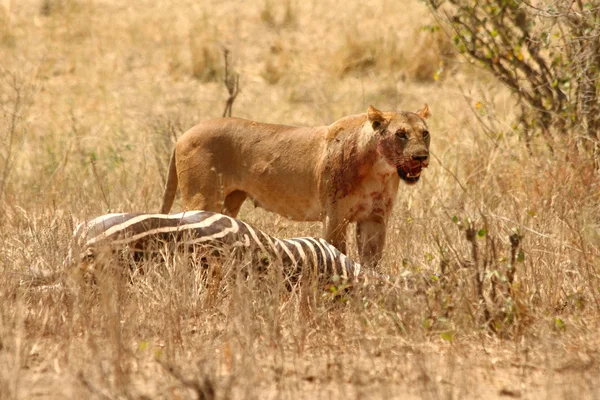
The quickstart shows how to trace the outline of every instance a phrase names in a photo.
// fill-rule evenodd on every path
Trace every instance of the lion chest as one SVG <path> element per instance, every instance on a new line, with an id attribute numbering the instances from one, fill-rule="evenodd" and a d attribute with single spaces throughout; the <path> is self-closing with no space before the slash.
<path id="1" fill-rule="evenodd" d="M 346 219 L 352 222 L 366 218 L 375 215 L 386 218 L 391 214 L 399 183 L 399 179 L 395 170 L 391 168 L 385 160 L 379 159 L 373 165 L 369 172 L 365 174 L 359 183 L 355 188 L 345 199 L 343 206 Z"/>

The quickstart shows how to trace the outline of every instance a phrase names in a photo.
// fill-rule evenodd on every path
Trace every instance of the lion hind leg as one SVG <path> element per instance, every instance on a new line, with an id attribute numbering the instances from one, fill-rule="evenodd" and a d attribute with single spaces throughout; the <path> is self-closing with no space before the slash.
<path id="1" fill-rule="evenodd" d="M 226 195 L 223 206 L 222 213 L 235 218 L 239 212 L 241 207 L 243 203 L 246 199 L 248 197 L 246 192 L 240 190 L 236 190 Z"/>
<path id="2" fill-rule="evenodd" d="M 223 204 L 222 197 L 216 185 L 205 185 L 201 186 L 197 185 L 189 185 L 181 184 L 181 191 L 183 204 L 186 211 L 199 210 L 221 213 Z"/>
<path id="3" fill-rule="evenodd" d="M 245 192 L 238 190 L 233 191 L 224 196 L 219 191 L 203 190 L 195 193 L 190 196 L 184 196 L 185 210 L 200 210 L 221 213 L 235 218 L 239 212 L 241 207 L 247 196 Z"/>
<path id="4" fill-rule="evenodd" d="M 176 164 L 176 152 L 174 148 L 171 155 L 168 172 L 167 179 L 165 183 L 165 187 L 160 212 L 164 214 L 168 213 L 172 207 L 176 193 L 178 184 L 178 180 Z"/>
<path id="5" fill-rule="evenodd" d="M 222 212 L 224 195 L 225 195 L 224 186 L 219 175 L 214 172 L 207 163 L 196 163 L 193 168 L 179 174 L 179 184 L 183 206 L 185 211 L 200 210 L 219 213 Z"/>

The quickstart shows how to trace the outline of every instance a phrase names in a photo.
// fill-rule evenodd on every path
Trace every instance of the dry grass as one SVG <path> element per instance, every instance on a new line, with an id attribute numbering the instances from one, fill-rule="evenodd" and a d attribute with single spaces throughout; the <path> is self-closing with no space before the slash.
<path id="1" fill-rule="evenodd" d="M 190 32 L 190 47 L 192 76 L 203 82 L 217 81 L 221 77 L 224 67 L 221 51 L 216 40 L 219 36 L 218 29 L 214 26 L 209 25 L 209 17 L 205 17 L 201 20 L 194 23 Z"/>
<path id="2" fill-rule="evenodd" d="M 597 398 L 600 361 L 599 319 L 600 315 L 600 179 L 590 166 L 593 161 L 558 152 L 553 159 L 541 148 L 530 158 L 513 129 L 513 102 L 509 94 L 487 76 L 457 61 L 443 80 L 424 82 L 409 65 L 439 66 L 440 51 L 431 51 L 431 33 L 420 28 L 433 23 L 421 3 L 376 1 L 368 7 L 341 1 L 275 3 L 229 1 L 214 8 L 194 1 L 125 3 L 108 0 L 31 1 L 12 1 L 9 31 L 11 39 L 0 42 L 0 172 L 5 175 L 0 201 L 0 398 L 328 398 L 334 396 L 380 398 Z M 93 287 L 76 277 L 64 281 L 64 288 L 36 287 L 30 269 L 61 271 L 72 229 L 72 218 L 85 219 L 110 211 L 154 211 L 159 207 L 166 164 L 174 137 L 201 119 L 220 116 L 227 93 L 221 82 L 194 78 L 194 72 L 217 68 L 217 61 L 200 61 L 195 51 L 216 43 L 231 49 L 242 90 L 235 103 L 234 115 L 263 121 L 307 125 L 330 123 L 341 116 L 365 111 L 370 103 L 381 109 L 419 109 L 424 101 L 431 105 L 432 163 L 417 186 L 400 188 L 382 269 L 401 278 L 404 289 L 368 289 L 338 298 L 323 290 L 285 290 L 277 278 L 211 281 L 180 261 L 148 266 L 148 273 L 127 278 L 109 267 Z M 319 224 L 290 222 L 245 204 L 240 217 L 276 236 L 319 235 Z M 351 47 L 359 56 L 370 53 L 363 40 L 378 48 L 375 68 L 357 68 L 340 78 L 340 66 L 354 62 L 338 50 Z M 515 233 L 522 238 L 513 252 L 509 237 Z M 44 13 L 44 4 L 62 9 Z M 263 14 L 270 6 L 273 24 Z"/>

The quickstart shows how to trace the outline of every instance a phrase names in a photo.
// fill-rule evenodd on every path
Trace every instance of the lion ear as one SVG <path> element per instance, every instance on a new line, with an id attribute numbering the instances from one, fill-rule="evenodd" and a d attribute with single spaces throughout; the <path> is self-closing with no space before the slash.
<path id="1" fill-rule="evenodd" d="M 427 119 L 430 115 L 431 117 L 431 112 L 429 107 L 427 103 L 425 103 L 423 107 L 415 113 L 417 114 L 423 119 Z"/>
<path id="2" fill-rule="evenodd" d="M 374 107 L 370 105 L 367 112 L 368 119 L 374 131 L 382 128 L 386 123 L 387 122 L 382 112 L 378 110 Z"/>

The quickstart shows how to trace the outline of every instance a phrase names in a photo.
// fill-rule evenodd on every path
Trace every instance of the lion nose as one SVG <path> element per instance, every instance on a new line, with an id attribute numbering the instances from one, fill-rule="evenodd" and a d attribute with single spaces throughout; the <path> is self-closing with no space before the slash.
<path id="1" fill-rule="evenodd" d="M 428 158 L 428 153 L 424 153 L 426 154 L 420 154 L 412 155 L 413 160 L 421 162 L 426 161 Z"/>

